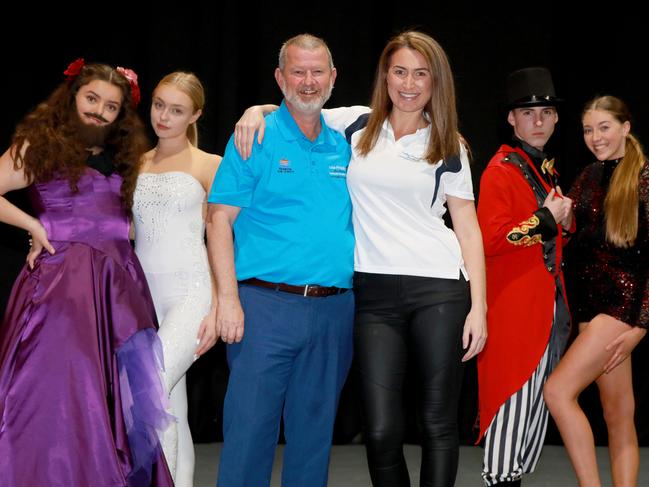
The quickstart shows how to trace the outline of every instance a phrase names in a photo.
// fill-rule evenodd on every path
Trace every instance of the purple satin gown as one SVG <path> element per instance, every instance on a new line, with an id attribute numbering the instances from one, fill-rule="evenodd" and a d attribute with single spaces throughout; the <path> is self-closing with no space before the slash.
<path id="1" fill-rule="evenodd" d="M 164 410 L 164 394 L 158 371 L 161 363 L 161 347 L 156 334 L 155 312 L 142 271 L 128 239 L 129 218 L 121 206 L 120 194 L 121 178 L 115 174 L 108 177 L 89 167 L 78 182 L 78 192 L 72 192 L 67 181 L 59 179 L 32 185 L 29 190 L 35 210 L 56 250 L 54 256 L 43 251 L 32 270 L 25 266 L 15 283 L 0 332 L 0 483 L 1 487 L 28 486 L 173 486 L 156 434 L 156 428 L 164 428 L 169 417 Z"/>

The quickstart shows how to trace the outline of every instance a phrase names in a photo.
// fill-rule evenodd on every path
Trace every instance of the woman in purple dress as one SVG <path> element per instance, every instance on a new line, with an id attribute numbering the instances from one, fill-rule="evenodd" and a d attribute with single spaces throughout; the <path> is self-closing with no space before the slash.
<path id="1" fill-rule="evenodd" d="M 142 271 L 129 242 L 130 208 L 140 160 L 146 148 L 146 137 L 135 110 L 139 97 L 136 75 L 131 70 L 96 64 L 87 66 L 80 59 L 66 69 L 67 78 L 48 99 L 24 119 L 14 134 L 12 146 L 0 157 L 0 194 L 27 187 L 37 217 L 28 215 L 0 196 L 0 221 L 22 228 L 31 233 L 32 245 L 26 264 L 14 286 L 0 331 L 0 483 L 4 486 L 168 486 L 173 485 L 157 439 L 156 428 L 165 427 L 164 394 L 159 372 L 161 348 L 156 333 L 155 313 Z"/>
<path id="2" fill-rule="evenodd" d="M 634 401 L 630 354 L 649 328 L 649 166 L 639 142 L 630 132 L 630 115 L 624 103 L 616 97 L 605 96 L 596 98 L 587 104 L 582 117 L 585 144 L 598 160 L 585 168 L 570 191 L 578 230 L 572 238 L 575 281 L 571 304 L 574 321 L 579 323 L 579 334 L 545 385 L 545 399 L 559 429 L 577 476 L 580 486 L 596 487 L 601 485 L 596 459 L 593 435 L 588 421 L 577 401 L 580 392 L 594 381 L 598 386 L 608 432 L 613 484 L 617 486 L 637 486 L 639 459 L 638 443 L 634 421 Z"/>

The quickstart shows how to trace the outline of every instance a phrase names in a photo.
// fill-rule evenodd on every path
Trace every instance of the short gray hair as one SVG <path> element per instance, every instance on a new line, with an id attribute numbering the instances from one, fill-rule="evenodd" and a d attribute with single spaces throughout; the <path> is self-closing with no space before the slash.
<path id="1" fill-rule="evenodd" d="M 330 51 L 326 43 L 323 39 L 307 33 L 305 33 L 293 37 L 284 42 L 279 52 L 279 56 L 278 65 L 280 70 L 283 70 L 286 62 L 286 51 L 289 46 L 294 45 L 302 49 L 309 50 L 315 50 L 321 47 L 325 49 L 329 60 L 329 65 L 332 70 L 334 66 L 332 56 Z"/>

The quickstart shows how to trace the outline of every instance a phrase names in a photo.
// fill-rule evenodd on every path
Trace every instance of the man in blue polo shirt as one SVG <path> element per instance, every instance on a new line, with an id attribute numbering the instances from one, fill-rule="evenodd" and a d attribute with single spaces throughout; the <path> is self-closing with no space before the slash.
<path id="1" fill-rule="evenodd" d="M 286 442 L 282 479 L 283 487 L 325 486 L 334 420 L 340 393 L 351 362 L 354 297 L 351 291 L 354 241 L 351 220 L 351 206 L 345 178 L 351 150 L 343 137 L 326 126 L 319 112 L 331 93 L 336 75 L 329 50 L 323 40 L 304 33 L 287 41 L 281 49 L 275 77 L 285 97 L 280 109 L 266 117 L 266 135 L 262 145 L 256 144 L 249 160 L 242 161 L 231 138 L 209 196 L 208 243 L 218 287 L 217 333 L 226 342 L 230 376 L 224 407 L 224 442 L 220 461 L 218 483 L 219 487 L 269 485 L 282 412 Z"/>

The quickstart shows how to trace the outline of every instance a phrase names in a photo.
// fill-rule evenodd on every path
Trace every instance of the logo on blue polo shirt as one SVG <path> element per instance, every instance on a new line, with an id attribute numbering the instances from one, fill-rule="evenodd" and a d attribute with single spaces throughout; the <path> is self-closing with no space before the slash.
<path id="1" fill-rule="evenodd" d="M 346 166 L 336 165 L 330 165 L 329 168 L 329 175 L 336 178 L 345 178 L 347 173 L 347 168 Z"/>
<path id="2" fill-rule="evenodd" d="M 278 161 L 278 165 L 277 172 L 280 173 L 293 173 L 294 171 L 292 167 L 291 166 L 290 160 L 286 158 L 282 158 Z"/>

